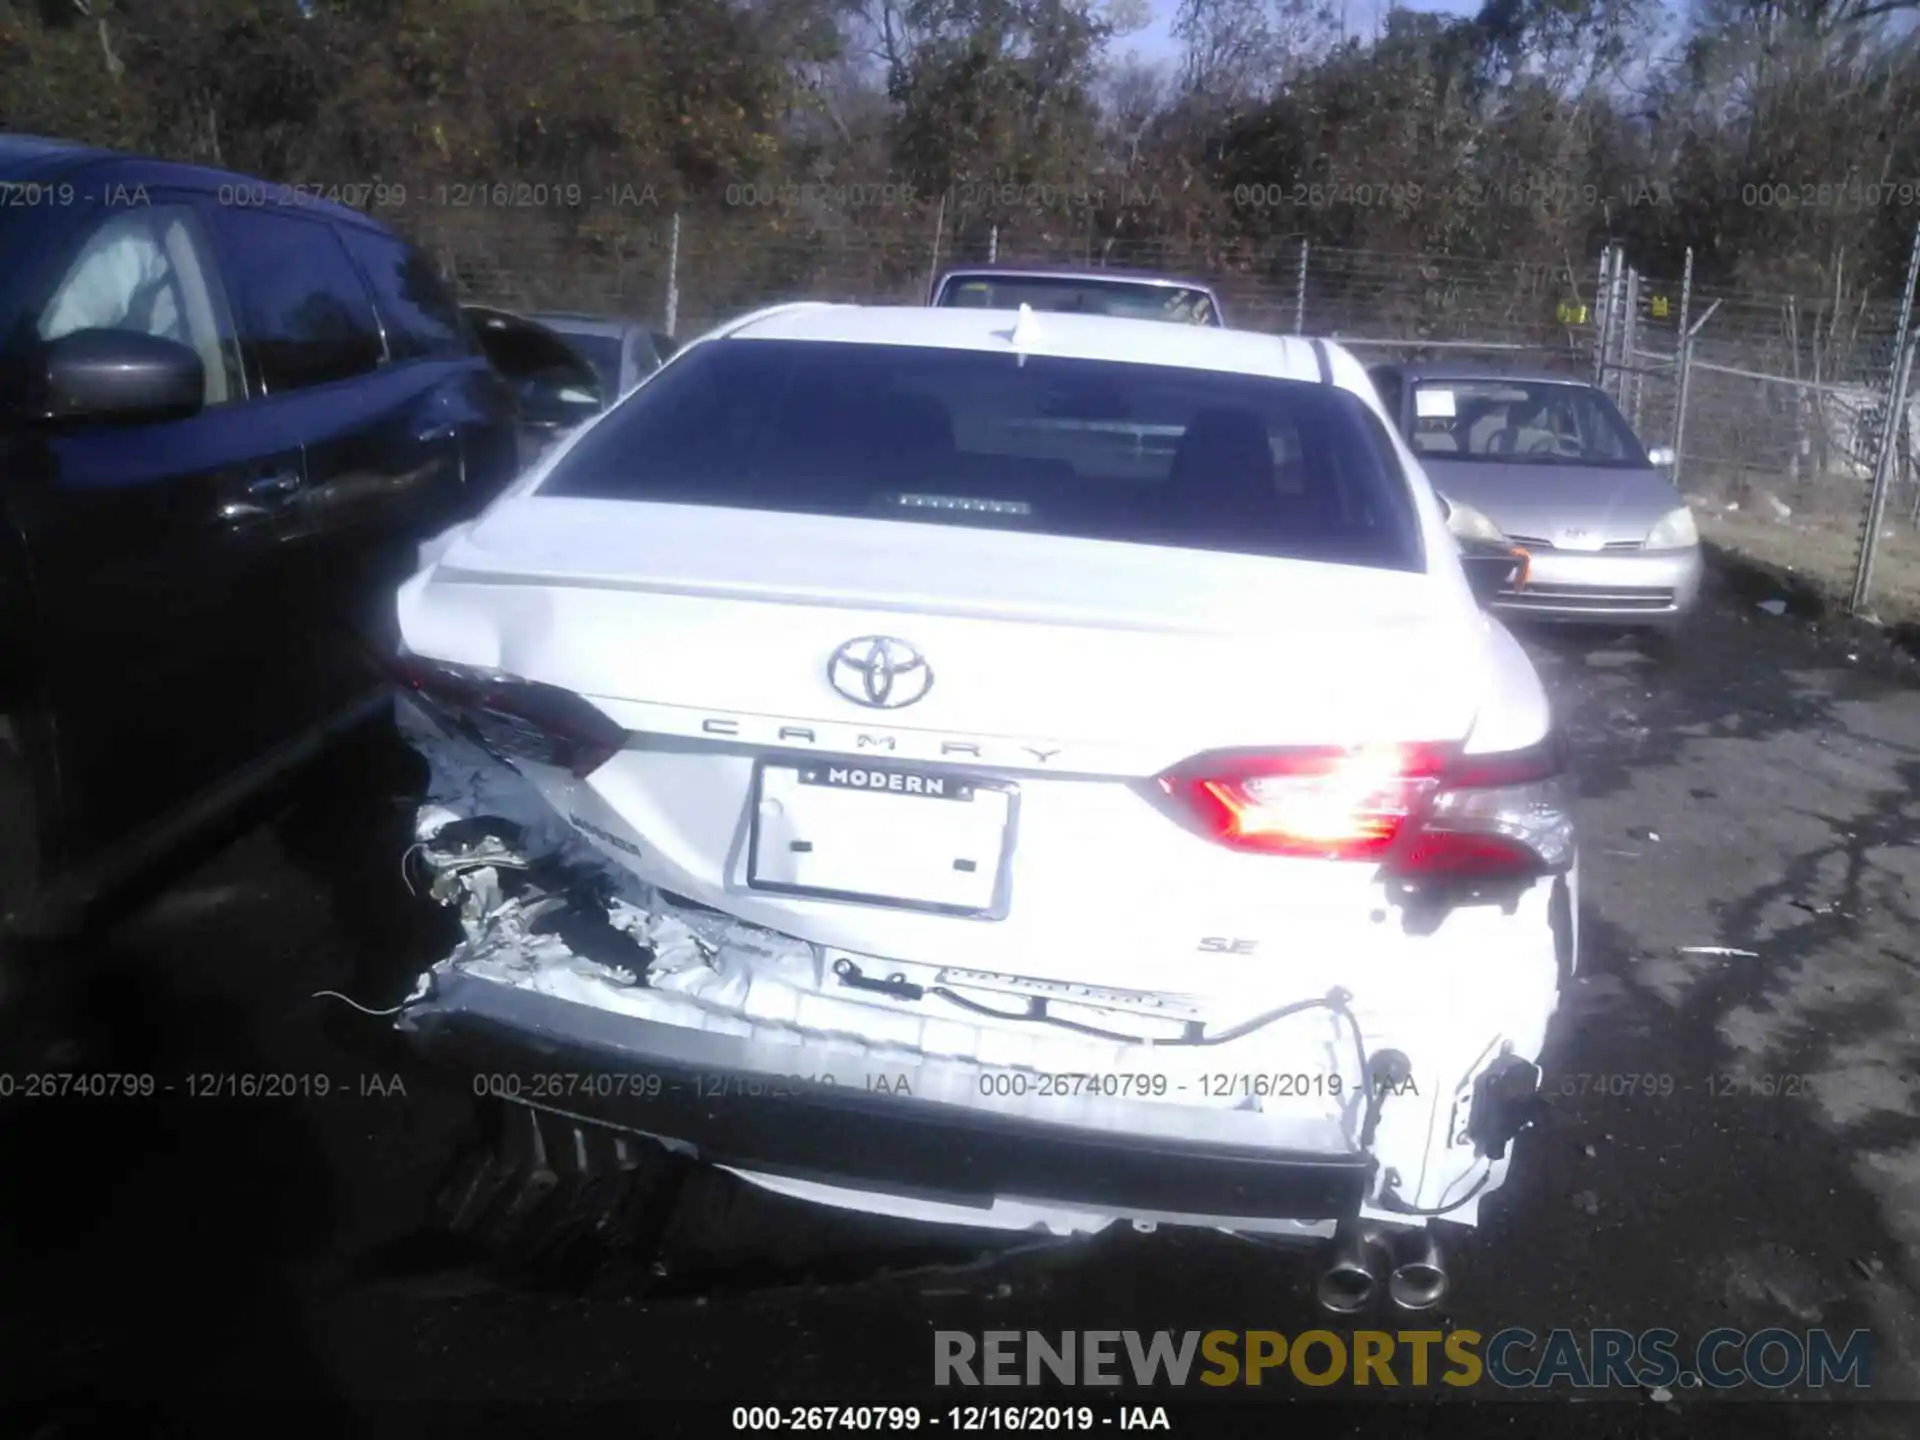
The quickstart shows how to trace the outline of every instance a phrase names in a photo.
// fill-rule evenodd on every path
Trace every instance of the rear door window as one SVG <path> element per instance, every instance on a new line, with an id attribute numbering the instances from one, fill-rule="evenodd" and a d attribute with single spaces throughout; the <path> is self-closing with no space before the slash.
<path id="1" fill-rule="evenodd" d="M 227 272 L 237 293 L 242 344 L 266 393 L 277 394 L 337 382 L 372 372 L 382 361 L 383 348 L 376 314 L 367 290 L 332 225 L 317 219 L 224 206 L 218 212 Z"/>
<path id="2" fill-rule="evenodd" d="M 357 226 L 343 226 L 339 233 L 368 280 L 385 334 L 390 358 L 396 361 L 461 358 L 473 353 L 456 300 L 445 287 L 431 261 L 419 249 L 383 232 Z"/>
<path id="3" fill-rule="evenodd" d="M 584 437 L 540 487 L 543 494 L 937 523 L 1419 570 L 1425 563 L 1415 509 L 1383 425 L 1362 399 L 1334 386 L 1237 374 L 1047 356 L 796 341 L 722 340 L 692 349 Z"/>

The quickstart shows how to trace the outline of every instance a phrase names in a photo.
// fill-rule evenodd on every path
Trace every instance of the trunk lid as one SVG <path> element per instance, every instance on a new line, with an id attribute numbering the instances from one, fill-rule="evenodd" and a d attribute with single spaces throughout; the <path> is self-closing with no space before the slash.
<path id="1" fill-rule="evenodd" d="M 409 607 L 409 644 L 443 658 L 493 666 L 603 700 L 705 713 L 991 737 L 1128 744 L 1150 765 L 1225 746 L 1458 738 L 1470 727 L 1482 676 L 1477 618 L 1438 604 L 1427 574 L 940 526 L 694 507 L 534 497 L 503 507 L 459 540 Z M 892 637 L 919 654 L 932 679 L 919 699 L 887 709 L 858 703 L 858 674 L 831 665 L 839 647 L 868 636 Z M 919 685 L 909 674 L 894 699 Z"/>
<path id="2" fill-rule="evenodd" d="M 1398 933 L 1374 920 L 1387 898 L 1374 864 L 1238 853 L 1183 822 L 1148 778 L 1208 750 L 1466 737 L 1493 665 L 1487 620 L 1429 575 L 950 527 L 704 508 L 536 497 L 502 505 L 401 594 L 407 645 L 439 660 L 497 668 L 586 695 L 635 738 L 583 780 L 556 768 L 529 773 L 549 804 L 609 860 L 665 891 L 848 957 L 863 971 L 985 996 L 997 1010 L 1028 1004 L 1021 986 L 1039 980 L 1154 996 L 1205 995 L 1204 1011 L 1319 993 Z M 896 635 L 925 657 L 935 677 L 924 698 L 886 711 L 855 704 L 829 682 L 829 659 L 850 638 Z M 830 978 L 811 982 L 842 998 L 856 993 Z"/>

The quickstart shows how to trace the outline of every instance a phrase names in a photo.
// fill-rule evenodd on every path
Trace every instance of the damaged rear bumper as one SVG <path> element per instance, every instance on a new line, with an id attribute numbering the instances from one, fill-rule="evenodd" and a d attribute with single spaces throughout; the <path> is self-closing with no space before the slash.
<path id="1" fill-rule="evenodd" d="M 620 1016 L 454 972 L 442 972 L 428 995 L 408 1006 L 400 1023 L 425 1053 L 474 1076 L 474 1089 L 595 1124 L 646 1135 L 703 1161 L 764 1176 L 977 1210 L 1011 1198 L 1039 1205 L 1127 1213 L 1320 1222 L 1356 1213 L 1374 1168 L 1365 1153 L 1326 1154 L 1197 1138 L 1171 1123 L 1124 1131 L 1053 1123 L 974 1099 L 979 1095 L 977 1067 L 934 1060 L 843 1063 L 789 1046 Z"/>
<path id="2" fill-rule="evenodd" d="M 1534 1064 L 1551 1001 L 1551 955 L 1527 933 L 1489 918 L 1480 933 L 1518 943 L 1474 952 L 1476 985 L 1463 1003 L 1445 967 L 1403 971 L 1401 989 L 1424 977 L 1431 994 L 1360 1013 L 1343 985 L 1308 991 L 1299 980 L 1200 1021 L 1154 1013 L 1135 992 L 1094 988 L 1043 1005 L 996 974 L 838 951 L 749 923 L 651 884 L 589 844 L 629 848 L 544 796 L 536 784 L 403 705 L 400 719 L 434 773 L 414 845 L 438 902 L 459 908 L 466 939 L 428 973 L 395 1022 L 423 1053 L 463 1072 L 475 1090 L 593 1127 L 642 1136 L 788 1196 L 875 1213 L 956 1225 L 1083 1232 L 1123 1220 L 1289 1235 L 1326 1235 L 1344 1218 L 1406 1227 L 1436 1216 L 1469 1225 L 1508 1171 L 1508 1140 L 1527 1124 L 1540 1073 Z M 1092 1024 L 1052 1024 L 1054 1008 L 1075 1003 L 1095 1011 Z M 1421 1083 L 1391 1088 L 1392 1060 Z"/>

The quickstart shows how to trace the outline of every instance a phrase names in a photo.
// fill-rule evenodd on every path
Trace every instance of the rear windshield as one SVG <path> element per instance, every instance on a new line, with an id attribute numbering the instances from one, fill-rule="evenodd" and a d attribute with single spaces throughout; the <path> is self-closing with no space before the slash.
<path id="1" fill-rule="evenodd" d="M 1626 421 L 1605 393 L 1585 384 L 1544 381 L 1470 380 L 1423 381 L 1414 388 L 1415 408 L 1411 444 L 1423 459 L 1644 469 L 1650 462 Z"/>
<path id="2" fill-rule="evenodd" d="M 943 286 L 938 303 L 943 307 L 1015 310 L 1022 304 L 1041 312 L 1080 313 L 1211 326 L 1223 324 L 1211 294 L 1200 288 L 1112 280 L 1033 276 L 955 276 Z"/>
<path id="3" fill-rule="evenodd" d="M 545 495 L 687 504 L 973 527 L 1415 570 L 1425 566 L 1416 513 L 1383 427 L 1359 398 L 1331 385 L 1084 359 L 839 343 L 723 339 L 693 348 L 589 431 L 540 486 Z"/>

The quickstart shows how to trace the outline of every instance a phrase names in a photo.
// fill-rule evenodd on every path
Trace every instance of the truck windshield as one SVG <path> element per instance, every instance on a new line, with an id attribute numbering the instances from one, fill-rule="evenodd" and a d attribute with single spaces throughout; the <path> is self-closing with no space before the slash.
<path id="1" fill-rule="evenodd" d="M 937 299 L 940 306 L 1012 310 L 1025 303 L 1036 311 L 1079 313 L 1210 326 L 1221 326 L 1217 305 L 1210 293 L 1197 287 L 1162 285 L 1148 282 L 1089 278 L 1003 275 L 985 276 L 957 275 L 949 278 Z"/>

